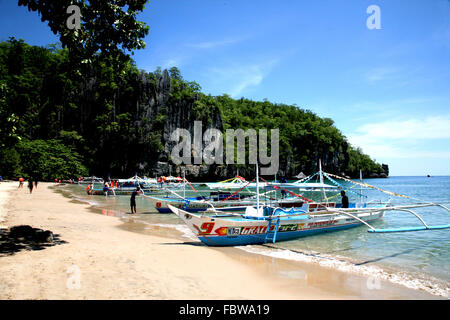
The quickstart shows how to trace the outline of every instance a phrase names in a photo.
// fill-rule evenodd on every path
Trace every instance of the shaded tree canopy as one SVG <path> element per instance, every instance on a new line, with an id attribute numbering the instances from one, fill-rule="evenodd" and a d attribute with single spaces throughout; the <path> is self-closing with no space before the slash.
<path id="1" fill-rule="evenodd" d="M 70 60 L 74 66 L 83 63 L 90 63 L 94 57 L 102 59 L 106 56 L 114 59 L 115 65 L 120 62 L 119 67 L 129 58 L 127 51 L 131 52 L 136 49 L 144 49 L 146 44 L 143 39 L 149 32 L 149 27 L 144 23 L 137 20 L 137 14 L 143 11 L 147 0 L 114 0 L 110 1 L 98 0 L 18 0 L 19 6 L 26 6 L 28 10 L 38 12 L 43 22 L 47 22 L 52 32 L 58 36 L 63 47 L 69 49 Z M 81 18 L 80 29 L 71 29 L 66 25 L 70 15 L 66 10 L 72 5 L 76 5 L 80 10 Z"/>

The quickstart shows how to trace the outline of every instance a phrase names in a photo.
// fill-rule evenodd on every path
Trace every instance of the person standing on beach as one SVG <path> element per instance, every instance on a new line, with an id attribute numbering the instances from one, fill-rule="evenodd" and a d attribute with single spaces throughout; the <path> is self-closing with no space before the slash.
<path id="1" fill-rule="evenodd" d="M 131 196 L 130 201 L 131 214 L 136 213 L 137 213 L 136 207 L 136 203 L 135 199 L 136 195 L 140 192 L 140 188 L 138 187 L 132 192 Z"/>
<path id="2" fill-rule="evenodd" d="M 285 189 L 281 189 L 281 193 L 282 199 L 286 198 L 286 193 Z M 280 183 L 287 183 L 287 181 L 284 177 L 280 179 Z"/>
<path id="3" fill-rule="evenodd" d="M 105 182 L 103 190 L 106 197 L 108 196 L 109 188 L 109 186 L 107 182 Z"/>
<path id="4" fill-rule="evenodd" d="M 349 206 L 349 200 L 345 193 L 345 191 L 341 191 L 342 201 L 342 208 L 348 208 Z"/>
<path id="5" fill-rule="evenodd" d="M 23 188 L 23 184 L 24 180 L 21 176 L 19 179 L 19 187 L 17 188 Z"/>
<path id="6" fill-rule="evenodd" d="M 33 189 L 33 180 L 31 176 L 30 177 L 28 181 L 28 187 L 30 190 L 30 194 L 32 193 Z"/>

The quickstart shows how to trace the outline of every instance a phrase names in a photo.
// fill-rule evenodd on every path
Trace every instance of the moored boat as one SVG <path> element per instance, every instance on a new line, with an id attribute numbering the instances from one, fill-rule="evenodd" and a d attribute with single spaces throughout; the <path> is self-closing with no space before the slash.
<path id="1" fill-rule="evenodd" d="M 440 204 L 428 202 L 416 204 L 394 206 L 389 202 L 381 203 L 348 203 L 340 205 L 330 202 L 323 189 L 324 203 L 315 203 L 309 200 L 300 207 L 286 208 L 261 205 L 259 199 L 258 172 L 257 168 L 256 184 L 257 200 L 256 206 L 246 206 L 244 214 L 234 212 L 226 213 L 215 211 L 214 215 L 195 214 L 168 204 L 168 208 L 181 219 L 202 242 L 210 246 L 237 246 L 290 240 L 319 233 L 342 230 L 363 225 L 367 226 L 369 232 L 376 233 L 405 232 L 414 231 L 448 229 L 450 224 L 430 226 L 416 213 L 410 209 L 425 207 L 439 207 L 449 212 L 448 208 Z M 418 218 L 423 225 L 416 227 L 408 227 L 381 229 L 375 229 L 370 223 L 383 217 L 386 211 L 393 211 L 408 212 Z M 319 169 L 320 184 L 323 184 L 324 175 L 335 184 L 340 185 L 330 176 L 341 178 L 359 185 L 384 192 L 391 195 L 413 199 L 407 196 L 383 190 L 362 182 L 358 183 L 351 180 L 322 172 L 320 162 Z M 361 201 L 364 195 L 359 194 Z"/>
<path id="2" fill-rule="evenodd" d="M 245 215 L 225 214 L 218 214 L 211 216 L 199 215 L 168 205 L 170 210 L 183 220 L 189 228 L 204 244 L 211 246 L 236 246 L 290 240 L 323 232 L 337 231 L 354 227 L 376 220 L 382 217 L 384 213 L 382 204 L 374 211 L 358 211 L 358 209 L 340 209 L 336 211 L 320 210 L 312 212 L 307 211 L 303 208 L 284 208 L 260 207 L 258 211 L 255 207 L 247 207 Z"/>

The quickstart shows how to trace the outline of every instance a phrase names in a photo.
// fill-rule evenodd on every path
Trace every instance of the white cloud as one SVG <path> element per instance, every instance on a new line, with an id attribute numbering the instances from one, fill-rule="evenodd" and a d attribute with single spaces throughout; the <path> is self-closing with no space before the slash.
<path id="1" fill-rule="evenodd" d="M 186 46 L 194 48 L 203 49 L 209 49 L 234 44 L 240 42 L 244 40 L 244 38 L 230 38 L 232 39 L 227 39 L 212 41 L 207 41 L 195 43 L 190 43 L 186 44 Z"/>
<path id="2" fill-rule="evenodd" d="M 400 139 L 450 139 L 450 117 L 435 116 L 431 116 L 423 119 L 412 119 L 397 121 L 392 120 L 378 123 L 367 124 L 358 128 L 357 131 L 368 137 L 379 139 L 379 138 Z"/>
<path id="3" fill-rule="evenodd" d="M 181 66 L 181 59 L 177 58 L 170 58 L 166 60 L 165 60 L 161 66 L 162 69 L 168 69 L 174 66 L 179 67 Z"/>
<path id="4" fill-rule="evenodd" d="M 348 135 L 348 139 L 351 144 L 356 147 L 361 147 L 365 153 L 377 159 L 394 158 L 450 158 L 450 146 L 446 149 L 432 147 L 438 142 L 446 139 L 450 139 L 450 116 L 430 116 L 422 119 L 391 120 L 382 122 L 366 124 L 359 127 L 354 134 Z"/>
<path id="5" fill-rule="evenodd" d="M 255 64 L 237 64 L 233 63 L 222 67 L 214 67 L 207 71 L 211 78 L 211 81 L 215 82 L 217 86 L 221 87 L 223 91 L 233 97 L 239 97 L 247 88 L 258 86 L 270 72 L 273 67 L 277 62 L 277 59 L 268 60 L 263 63 Z"/>
<path id="6" fill-rule="evenodd" d="M 397 66 L 381 66 L 379 67 L 374 67 L 363 73 L 363 78 L 368 84 L 373 85 L 378 85 L 382 84 L 389 87 L 402 87 L 410 85 L 414 83 L 421 83 L 427 80 L 424 74 L 426 74 L 426 70 L 419 66 L 410 67 L 406 68 Z"/>

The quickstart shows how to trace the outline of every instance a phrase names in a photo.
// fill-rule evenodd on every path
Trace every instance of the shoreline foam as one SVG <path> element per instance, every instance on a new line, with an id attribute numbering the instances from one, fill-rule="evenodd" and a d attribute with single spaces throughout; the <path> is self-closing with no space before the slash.
<path id="1" fill-rule="evenodd" d="M 379 265 L 363 266 L 359 266 L 351 261 L 346 257 L 327 255 L 312 253 L 297 252 L 292 250 L 269 245 L 259 246 L 254 245 L 235 247 L 249 253 L 293 261 L 297 261 L 314 264 L 324 268 L 346 272 L 352 274 L 369 277 L 375 288 L 380 280 L 387 281 L 397 285 L 401 285 L 414 290 L 420 290 L 439 297 L 448 298 L 450 290 L 443 280 L 438 279 L 431 276 L 425 277 L 416 277 L 410 272 L 399 270 L 389 270 Z M 197 237 L 186 227 L 182 225 L 158 224 L 149 224 L 154 226 L 172 228 L 182 233 L 182 236 L 191 240 L 197 240 Z"/>

